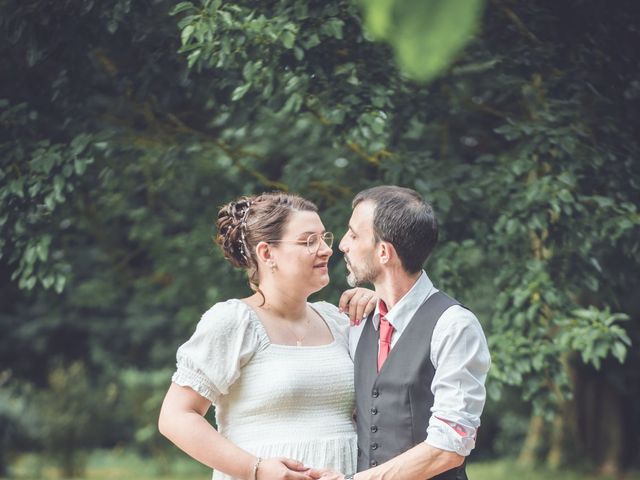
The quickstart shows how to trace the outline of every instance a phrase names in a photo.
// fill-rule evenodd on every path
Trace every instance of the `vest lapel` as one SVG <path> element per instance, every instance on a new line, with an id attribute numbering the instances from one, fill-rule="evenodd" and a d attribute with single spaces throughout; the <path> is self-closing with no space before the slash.
<path id="1" fill-rule="evenodd" d="M 378 375 L 382 374 L 385 370 L 385 368 L 392 368 L 387 365 L 394 361 L 393 359 L 399 356 L 399 354 L 404 348 L 404 344 L 410 341 L 406 339 L 412 336 L 413 331 L 417 329 L 420 321 L 425 320 L 424 313 L 427 309 L 427 305 L 433 297 L 433 294 L 420 306 L 413 316 L 407 323 L 402 333 L 390 351 L 389 354 Z M 376 333 L 375 329 L 371 325 L 371 329 Z M 377 363 L 376 365 L 376 371 L 377 369 Z"/>
<path id="2" fill-rule="evenodd" d="M 378 374 L 377 369 L 378 337 L 378 333 L 373 326 L 373 312 L 367 319 L 358 343 L 354 357 L 354 364 L 361 374 L 361 386 L 369 390 L 373 385 Z"/>

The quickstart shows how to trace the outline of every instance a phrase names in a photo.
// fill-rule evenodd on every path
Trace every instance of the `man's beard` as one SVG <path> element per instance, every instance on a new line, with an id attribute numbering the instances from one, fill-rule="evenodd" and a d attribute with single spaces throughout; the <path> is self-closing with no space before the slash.
<path id="1" fill-rule="evenodd" d="M 360 275 L 356 275 L 353 266 L 347 257 L 344 257 L 349 267 L 348 272 L 347 278 L 346 278 L 348 285 L 352 288 L 368 283 L 373 283 L 379 274 L 379 268 L 377 269 L 368 261 L 364 266 L 363 271 Z"/>

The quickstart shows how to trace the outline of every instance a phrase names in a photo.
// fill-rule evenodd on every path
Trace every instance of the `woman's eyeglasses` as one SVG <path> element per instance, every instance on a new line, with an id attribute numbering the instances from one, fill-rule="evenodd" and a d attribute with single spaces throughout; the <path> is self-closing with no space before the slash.
<path id="1" fill-rule="evenodd" d="M 334 238 L 334 234 L 331 232 L 326 232 L 322 234 L 314 233 L 309 235 L 306 240 L 274 240 L 267 243 L 291 243 L 303 245 L 306 245 L 307 250 L 310 255 L 315 255 L 319 250 L 322 241 L 331 249 L 333 244 Z"/>

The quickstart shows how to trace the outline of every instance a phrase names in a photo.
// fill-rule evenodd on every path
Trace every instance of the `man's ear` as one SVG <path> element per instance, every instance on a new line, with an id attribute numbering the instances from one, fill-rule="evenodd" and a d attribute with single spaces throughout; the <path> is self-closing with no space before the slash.
<path id="1" fill-rule="evenodd" d="M 380 241 L 378 245 L 378 257 L 381 264 L 387 264 L 397 257 L 396 251 L 393 245 L 389 242 L 384 241 Z"/>

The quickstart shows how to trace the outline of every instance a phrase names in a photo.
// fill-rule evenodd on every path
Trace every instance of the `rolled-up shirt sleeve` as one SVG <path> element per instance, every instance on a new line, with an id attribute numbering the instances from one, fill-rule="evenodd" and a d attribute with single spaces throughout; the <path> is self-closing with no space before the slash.
<path id="1" fill-rule="evenodd" d="M 434 401 L 428 426 L 426 442 L 432 446 L 443 450 L 455 452 L 462 456 L 467 456 L 474 447 L 481 414 L 484 407 L 486 396 L 485 382 L 491 362 L 487 342 L 480 323 L 472 312 L 460 306 L 452 306 L 444 312 L 435 327 L 431 343 L 431 360 L 435 368 L 435 374 L 431 385 Z"/>

